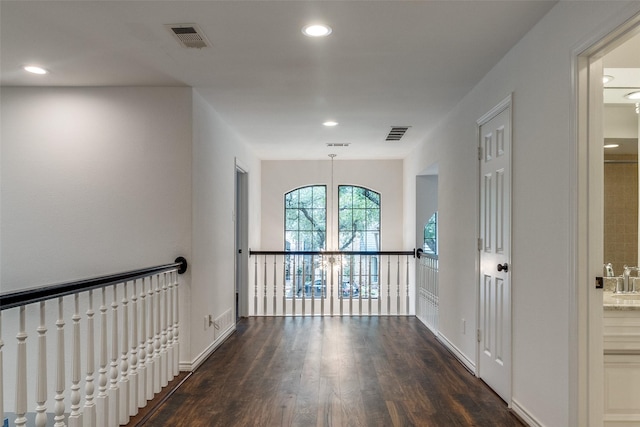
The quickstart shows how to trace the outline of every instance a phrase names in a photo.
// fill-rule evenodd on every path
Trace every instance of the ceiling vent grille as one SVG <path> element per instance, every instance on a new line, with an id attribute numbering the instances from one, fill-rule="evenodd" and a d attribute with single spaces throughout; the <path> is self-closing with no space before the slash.
<path id="1" fill-rule="evenodd" d="M 182 46 L 186 48 L 195 48 L 199 49 L 209 47 L 210 44 L 203 32 L 196 24 L 171 24 L 166 26 L 171 33 Z"/>
<path id="2" fill-rule="evenodd" d="M 385 140 L 388 141 L 399 141 L 404 135 L 410 127 L 411 126 L 396 126 L 392 127 Z"/>
<path id="3" fill-rule="evenodd" d="M 327 147 L 347 147 L 351 144 L 349 143 L 326 143 Z"/>

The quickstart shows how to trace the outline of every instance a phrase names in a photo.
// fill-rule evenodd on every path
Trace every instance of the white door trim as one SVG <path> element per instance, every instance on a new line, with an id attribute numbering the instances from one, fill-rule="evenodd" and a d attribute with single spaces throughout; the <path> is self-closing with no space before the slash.
<path id="1" fill-rule="evenodd" d="M 511 264 L 511 255 L 513 248 L 511 237 L 513 225 L 512 216 L 513 196 L 512 198 L 513 178 L 513 110 L 512 106 L 513 100 L 513 93 L 509 93 L 506 97 L 476 121 L 476 139 L 479 154 L 482 145 L 481 127 L 506 110 L 510 110 L 508 119 L 509 123 L 509 135 L 510 147 L 508 156 L 509 170 L 509 209 L 510 215 L 508 235 L 509 243 L 509 264 Z M 507 399 L 506 399 L 509 409 L 512 404 L 512 394 L 513 386 L 512 382 L 513 374 L 513 359 L 512 354 L 513 332 L 513 315 L 511 311 L 509 323 L 510 324 L 509 337 L 509 346 L 508 350 L 510 363 L 507 371 L 509 387 Z M 481 298 L 480 294 L 481 282 L 481 251 L 478 247 L 478 254 L 476 260 L 476 277 L 478 281 L 476 288 L 476 325 L 480 331 L 481 320 L 480 316 L 481 310 Z M 477 225 L 477 236 L 480 236 L 481 222 L 481 202 L 482 169 L 480 164 L 481 160 L 480 155 L 478 157 L 478 185 L 477 216 L 478 220 Z M 476 377 L 480 378 L 481 351 L 479 337 L 476 341 L 476 352 L 474 372 Z M 509 304 L 510 310 L 512 310 L 513 291 L 509 291 Z M 510 272 L 509 286 L 513 290 L 513 274 Z"/>
<path id="2" fill-rule="evenodd" d="M 569 339 L 569 404 L 569 426 L 603 426 L 603 409 L 602 405 L 603 387 L 602 318 L 593 308 L 602 304 L 601 297 L 592 282 L 593 277 L 601 273 L 601 268 L 594 270 L 593 259 L 597 257 L 596 251 L 602 246 L 602 237 L 598 242 L 597 213 L 602 206 L 595 206 L 594 199 L 589 197 L 594 188 L 589 184 L 599 179 L 590 172 L 591 165 L 597 164 L 598 156 L 588 150 L 602 119 L 589 103 L 597 102 L 598 87 L 588 84 L 595 79 L 590 59 L 600 57 L 608 46 L 618 40 L 640 23 L 639 8 L 637 4 L 628 6 L 612 16 L 587 40 L 576 46 L 572 53 L 572 90 L 574 102 L 571 127 L 572 139 L 575 143 L 570 166 L 573 192 L 569 204 L 570 216 L 573 220 L 570 244 L 570 258 L 574 267 L 570 272 Z M 602 264 L 601 254 L 598 262 Z"/>
<path id="3" fill-rule="evenodd" d="M 237 307 L 236 317 L 248 316 L 249 312 L 248 301 L 248 254 L 249 250 L 248 243 L 248 211 L 249 207 L 248 188 L 248 178 L 249 170 L 235 157 L 234 183 L 235 187 L 234 196 L 234 212 L 233 216 L 234 220 L 234 259 L 235 263 L 234 276 L 234 299 L 237 291 L 239 299 Z M 239 249 L 242 249 L 242 254 L 237 253 Z M 236 301 L 233 302 L 234 310 L 236 307 Z M 242 188 L 238 188 L 240 179 Z M 241 235 L 238 234 L 239 227 Z"/>

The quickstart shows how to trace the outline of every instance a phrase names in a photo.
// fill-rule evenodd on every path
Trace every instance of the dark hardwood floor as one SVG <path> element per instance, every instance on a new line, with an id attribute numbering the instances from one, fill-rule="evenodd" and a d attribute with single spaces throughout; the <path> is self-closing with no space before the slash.
<path id="1" fill-rule="evenodd" d="M 243 319 L 239 322 L 236 332 L 144 423 L 144 427 L 167 426 L 305 426 L 524 426 L 507 408 L 506 404 L 481 381 L 469 373 L 433 336 L 415 317 L 346 317 L 310 318 L 272 317 Z"/>

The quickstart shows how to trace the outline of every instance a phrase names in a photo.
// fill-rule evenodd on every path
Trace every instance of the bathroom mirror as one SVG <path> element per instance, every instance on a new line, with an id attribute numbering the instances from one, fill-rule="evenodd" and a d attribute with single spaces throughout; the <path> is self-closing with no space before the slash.
<path id="1" fill-rule="evenodd" d="M 604 145 L 604 264 L 611 263 L 616 277 L 622 274 L 624 265 L 635 266 L 639 265 L 638 252 L 639 243 L 638 236 L 639 209 L 638 168 L 638 135 L 640 127 L 640 116 L 638 112 L 640 100 L 628 95 L 640 91 L 640 53 L 640 34 L 606 55 L 603 59 L 604 71 Z"/>

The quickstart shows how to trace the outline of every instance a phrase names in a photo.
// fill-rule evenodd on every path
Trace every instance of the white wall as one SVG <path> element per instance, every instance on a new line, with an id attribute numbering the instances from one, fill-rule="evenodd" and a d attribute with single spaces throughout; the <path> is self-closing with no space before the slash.
<path id="1" fill-rule="evenodd" d="M 476 358 L 476 346 L 474 333 L 461 334 L 460 318 L 476 319 L 476 253 L 478 190 L 476 120 L 513 91 L 513 195 L 512 227 L 513 403 L 545 426 L 569 426 L 569 280 L 572 267 L 570 232 L 576 213 L 570 211 L 572 153 L 575 148 L 571 132 L 573 100 L 571 63 L 573 49 L 600 34 L 600 25 L 623 10 L 629 16 L 640 4 L 629 2 L 560 2 L 506 55 L 460 103 L 425 141 L 423 145 L 405 160 L 405 195 L 415 193 L 416 175 L 434 161 L 439 161 L 440 278 L 441 332 L 473 362 Z M 406 196 L 405 221 L 413 225 L 413 200 Z M 407 226 L 405 240 L 413 242 L 412 227 Z"/>
<path id="2" fill-rule="evenodd" d="M 262 250 L 284 250 L 284 217 L 283 202 L 284 194 L 296 188 L 307 185 L 320 184 L 327 185 L 327 220 L 330 224 L 331 192 L 331 160 L 319 160 L 315 161 L 262 161 Z M 398 189 L 402 188 L 402 160 L 373 160 L 369 161 L 343 160 L 334 161 L 334 205 L 337 210 L 337 185 L 356 185 L 369 188 L 381 193 L 381 250 L 412 250 L 413 246 L 405 248 L 402 241 L 403 195 Z M 327 235 L 327 250 L 337 250 L 337 231 L 333 237 L 334 246 L 331 245 L 331 236 Z M 333 230 L 337 230 L 337 213 L 333 214 Z"/>
<path id="3" fill-rule="evenodd" d="M 259 161 L 236 134 L 228 127 L 214 109 L 194 90 L 193 99 L 193 253 L 191 265 L 192 285 L 188 296 L 190 315 L 190 352 L 188 360 L 197 364 L 219 341 L 214 342 L 215 328 L 204 328 L 204 316 L 211 314 L 215 319 L 228 310 L 234 310 L 235 302 L 235 230 L 233 214 L 235 203 L 235 158 L 248 169 L 249 189 L 249 226 L 250 247 L 260 246 L 260 185 L 261 167 Z"/>
<path id="4" fill-rule="evenodd" d="M 603 122 L 605 138 L 621 138 L 638 139 L 638 116 L 635 112 L 633 105 L 625 104 L 621 105 L 606 105 L 603 112 Z"/>
<path id="5" fill-rule="evenodd" d="M 6 88 L 2 89 L 2 166 L 1 170 L 2 292 L 172 262 L 179 255 L 189 260 L 189 272 L 181 277 L 181 364 L 189 366 L 214 344 L 213 328 L 203 329 L 203 316 L 211 314 L 215 317 L 234 307 L 234 228 L 232 214 L 234 203 L 235 158 L 249 169 L 249 214 L 251 246 L 258 247 L 260 237 L 260 163 L 210 106 L 191 88 Z"/>
<path id="6" fill-rule="evenodd" d="M 15 88 L 3 87 L 1 91 L 1 204 L 2 292 L 10 291 L 173 262 L 177 256 L 191 257 L 191 90 L 185 88 Z M 16 309 L 2 312 L 5 364 L 5 409 L 14 410 L 12 389 L 15 363 Z M 28 307 L 28 345 L 30 358 L 35 356 L 36 305 Z M 53 355 L 55 348 L 53 323 L 57 315 L 55 302 L 47 305 L 49 353 Z M 73 310 L 71 296 L 65 300 L 67 349 L 71 346 L 71 317 Z M 54 395 L 55 358 L 49 358 L 49 397 Z M 28 377 L 29 400 L 32 405 L 35 376 L 31 370 Z M 188 272 L 179 279 L 184 289 L 190 286 Z M 188 352 L 183 328 L 182 358 Z M 70 374 L 71 354 L 67 351 L 67 378 Z M 81 311 L 86 312 L 86 294 L 82 294 Z M 181 325 L 188 312 L 183 302 Z M 88 346 L 81 347 L 84 371 L 85 350 Z M 95 310 L 100 302 L 98 293 L 95 298 Z"/>
<path id="7" fill-rule="evenodd" d="M 178 255 L 189 256 L 191 245 L 191 92 L 183 88 L 4 88 L 1 93 L 2 121 L 2 186 L 1 190 L 2 208 L 2 292 L 172 262 Z"/>

